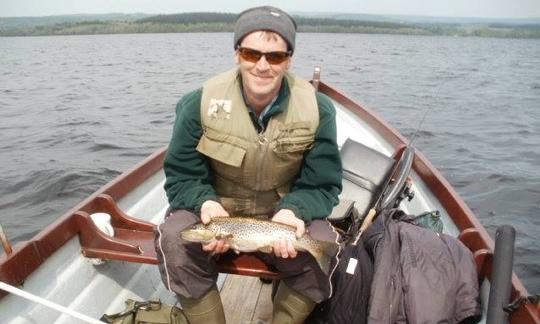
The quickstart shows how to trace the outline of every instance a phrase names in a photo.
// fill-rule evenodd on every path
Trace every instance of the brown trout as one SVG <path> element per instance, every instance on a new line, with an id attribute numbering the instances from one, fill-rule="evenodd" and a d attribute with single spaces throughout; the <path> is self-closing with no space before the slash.
<path id="1" fill-rule="evenodd" d="M 295 228 L 291 226 L 274 222 L 248 217 L 214 217 L 209 224 L 205 225 L 201 223 L 195 224 L 181 232 L 182 239 L 191 242 L 197 242 L 206 244 L 218 239 L 225 239 L 232 249 L 238 252 L 251 252 L 260 251 L 266 253 L 271 253 L 275 241 L 282 240 L 288 240 L 293 242 L 293 245 L 296 250 L 309 252 L 315 259 L 324 273 L 328 275 L 329 271 L 331 258 L 337 253 L 339 247 L 337 243 L 320 241 L 314 239 L 306 233 L 300 238 L 296 238 L 295 233 Z"/>

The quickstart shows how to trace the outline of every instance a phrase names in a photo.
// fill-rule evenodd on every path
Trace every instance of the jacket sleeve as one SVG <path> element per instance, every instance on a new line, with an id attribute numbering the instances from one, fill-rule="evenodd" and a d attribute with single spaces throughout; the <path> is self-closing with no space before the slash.
<path id="1" fill-rule="evenodd" d="M 164 162 L 164 170 L 166 178 L 164 187 L 167 195 L 170 206 L 173 210 L 180 209 L 186 209 L 198 213 L 203 202 L 207 200 L 217 200 L 217 196 L 212 186 L 212 174 L 206 157 L 196 150 L 199 140 L 202 135 L 202 131 L 200 119 L 200 105 L 202 93 L 201 88 L 188 94 L 181 98 L 176 107 L 176 119 L 172 136 Z"/>
<path id="2" fill-rule="evenodd" d="M 326 218 L 331 213 L 332 209 L 338 202 L 338 196 L 342 189 L 342 166 L 337 142 L 336 117 L 335 109 L 329 98 L 320 93 L 317 93 L 317 101 L 319 108 L 320 119 L 319 126 L 315 135 L 315 142 L 313 147 L 304 156 L 304 160 L 299 175 L 292 188 L 290 193 L 284 196 L 279 203 L 276 210 L 285 209 L 289 209 L 293 211 L 296 216 L 307 221 L 314 219 Z"/>

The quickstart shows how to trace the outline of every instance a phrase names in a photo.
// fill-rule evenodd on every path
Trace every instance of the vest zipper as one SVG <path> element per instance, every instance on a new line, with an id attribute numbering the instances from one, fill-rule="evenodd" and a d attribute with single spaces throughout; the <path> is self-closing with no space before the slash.
<path id="1" fill-rule="evenodd" d="M 259 153 L 257 157 L 256 175 L 256 179 L 255 194 L 252 213 L 254 215 L 256 214 L 257 206 L 258 193 L 261 189 L 263 176 L 263 172 L 266 159 L 265 158 L 268 147 L 268 141 L 264 134 L 264 130 L 258 134 L 258 141 L 260 146 L 259 149 Z"/>

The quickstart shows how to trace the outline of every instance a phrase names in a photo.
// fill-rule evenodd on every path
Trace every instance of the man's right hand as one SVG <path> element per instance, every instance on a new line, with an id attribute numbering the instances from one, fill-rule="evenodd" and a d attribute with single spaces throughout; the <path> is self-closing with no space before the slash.
<path id="1" fill-rule="evenodd" d="M 207 200 L 202 204 L 201 209 L 201 220 L 203 224 L 208 224 L 212 218 L 217 217 L 226 217 L 230 216 L 220 203 L 212 200 Z M 202 249 L 207 252 L 216 253 L 223 253 L 229 250 L 230 246 L 224 239 L 220 239 L 207 244 L 202 246 Z"/>

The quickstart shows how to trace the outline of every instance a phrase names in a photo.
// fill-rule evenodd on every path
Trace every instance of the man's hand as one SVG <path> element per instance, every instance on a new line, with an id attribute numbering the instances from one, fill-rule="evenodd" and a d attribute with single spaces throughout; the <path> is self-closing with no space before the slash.
<path id="1" fill-rule="evenodd" d="M 211 218 L 218 217 L 227 217 L 230 215 L 229 214 L 223 207 L 220 203 L 212 200 L 206 200 L 201 206 L 201 219 L 202 223 L 206 225 L 207 224 L 211 221 Z"/>
<path id="2" fill-rule="evenodd" d="M 288 209 L 281 209 L 273 216 L 272 221 L 292 226 L 296 228 L 296 237 L 299 238 L 305 233 L 305 225 L 304 221 L 296 217 L 293 211 Z M 297 252 L 294 247 L 291 241 L 284 240 L 280 240 L 275 243 L 273 247 L 274 254 L 278 257 L 287 258 L 294 258 L 297 256 Z"/>
<path id="3" fill-rule="evenodd" d="M 225 210 L 221 204 L 215 201 L 211 200 L 207 200 L 202 204 L 201 209 L 201 220 L 203 224 L 208 224 L 212 218 L 217 217 L 227 217 L 231 215 Z M 202 249 L 207 252 L 216 253 L 223 253 L 229 250 L 230 246 L 224 239 L 220 239 L 207 244 L 202 246 Z"/>

